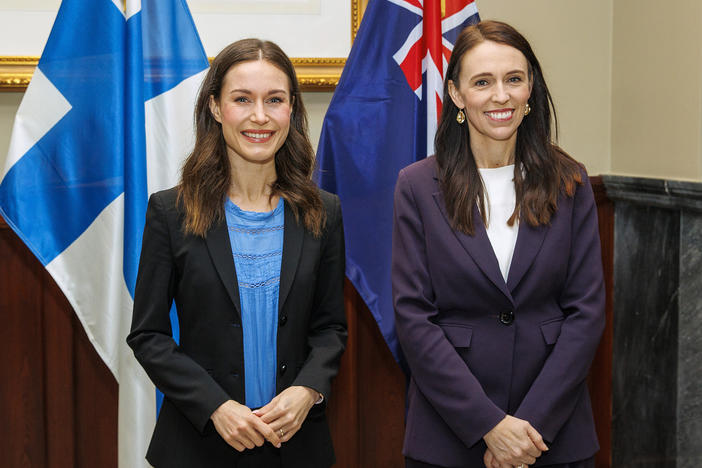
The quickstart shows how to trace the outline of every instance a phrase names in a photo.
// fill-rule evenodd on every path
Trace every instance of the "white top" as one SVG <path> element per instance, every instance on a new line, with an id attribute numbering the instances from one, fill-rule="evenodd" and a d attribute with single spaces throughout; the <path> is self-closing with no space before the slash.
<path id="1" fill-rule="evenodd" d="M 487 214 L 487 234 L 498 261 L 499 267 L 503 277 L 506 282 L 511 263 L 518 234 L 518 218 L 511 227 L 507 223 L 515 208 L 516 196 L 514 182 L 514 164 L 497 168 L 479 168 L 485 191 L 486 198 L 485 203 Z"/>

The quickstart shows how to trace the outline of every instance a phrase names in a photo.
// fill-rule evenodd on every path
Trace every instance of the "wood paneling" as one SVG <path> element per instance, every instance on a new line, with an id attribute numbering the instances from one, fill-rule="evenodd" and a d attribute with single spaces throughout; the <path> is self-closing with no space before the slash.
<path id="1" fill-rule="evenodd" d="M 614 205 L 607 197 L 602 177 L 591 177 L 592 185 L 598 212 L 599 228 L 604 274 L 606 298 L 606 323 L 603 335 L 592 365 L 588 381 L 598 437 L 600 445 L 600 450 L 596 456 L 596 468 L 611 468 L 611 430 L 612 408 L 612 360 L 613 338 L 613 276 L 614 254 Z"/>
<path id="2" fill-rule="evenodd" d="M 3 324 L 0 328 L 0 342 L 4 347 L 0 372 L 0 409 L 3 421 L 0 437 L 0 465 L 11 467 L 42 467 L 47 465 L 45 442 L 46 437 L 44 387 L 44 346 L 42 324 L 42 270 L 34 258 L 9 228 L 0 225 L 0 308 Z"/>
<path id="3" fill-rule="evenodd" d="M 336 468 L 378 467 L 391 468 L 405 466 L 401 452 L 404 429 L 405 397 L 405 377 L 386 345 L 370 312 L 348 279 L 345 286 L 345 301 L 349 330 L 349 339 L 342 361 L 340 372 L 333 385 L 333 391 L 329 411 L 329 417 L 337 458 Z"/>
<path id="4" fill-rule="evenodd" d="M 0 434 L 0 466 L 23 467 L 114 467 L 117 463 L 117 385 L 112 375 L 97 356 L 74 313 L 54 282 L 35 258 L 0 218 L 0 306 L 4 327 L 0 327 L 0 340 L 5 346 L 0 368 L 0 408 L 4 420 Z M 349 327 L 349 339 L 329 405 L 329 418 L 337 456 L 336 468 L 380 467 L 387 468 L 404 466 L 401 450 L 404 427 L 406 380 L 388 349 L 371 314 L 351 284 L 347 282 L 345 289 L 345 304 Z M 607 298 L 607 326 L 590 373 L 589 383 L 601 449 L 596 458 L 598 468 L 609 468 L 611 464 L 612 269 L 613 265 L 613 208 L 605 193 L 601 179 L 595 176 L 592 181 L 598 207 Z"/>
<path id="5" fill-rule="evenodd" d="M 0 466 L 49 468 L 76 467 L 117 467 L 117 382 L 95 352 L 73 310 L 49 274 L 0 217 L 0 309 L 3 325 L 0 329 L 0 340 L 5 346 L 0 363 L 0 409 L 3 415 L 0 436 Z"/>
<path id="6" fill-rule="evenodd" d="M 359 459 L 360 435 L 358 430 L 359 418 L 359 405 L 358 352 L 359 344 L 358 321 L 359 297 L 347 279 L 344 290 L 345 296 L 345 306 L 349 333 L 346 350 L 342 358 L 340 371 L 332 386 L 332 394 L 328 409 L 328 415 L 337 461 L 335 468 L 351 468 L 359 466 Z"/>

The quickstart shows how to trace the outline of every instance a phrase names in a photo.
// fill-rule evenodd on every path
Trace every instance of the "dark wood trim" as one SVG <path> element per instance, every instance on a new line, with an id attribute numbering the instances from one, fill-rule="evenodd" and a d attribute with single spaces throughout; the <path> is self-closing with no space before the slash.
<path id="1" fill-rule="evenodd" d="M 344 299 L 349 333 L 346 350 L 342 358 L 340 371 L 332 386 L 332 393 L 328 415 L 337 461 L 335 468 L 350 468 L 358 466 L 359 459 L 360 435 L 357 430 L 359 418 L 359 407 L 358 350 L 359 346 L 358 333 L 358 295 L 350 282 L 346 280 L 344 291 L 345 295 Z"/>
<path id="2" fill-rule="evenodd" d="M 611 450 L 612 390 L 613 312 L 613 278 L 614 256 L 614 207 L 612 201 L 607 197 L 607 193 L 601 176 L 590 177 L 598 212 L 600 237 L 606 296 L 605 310 L 606 314 L 606 323 L 602 338 L 592 365 L 588 381 L 598 437 L 600 444 L 600 450 L 596 455 L 596 468 L 611 468 Z"/>

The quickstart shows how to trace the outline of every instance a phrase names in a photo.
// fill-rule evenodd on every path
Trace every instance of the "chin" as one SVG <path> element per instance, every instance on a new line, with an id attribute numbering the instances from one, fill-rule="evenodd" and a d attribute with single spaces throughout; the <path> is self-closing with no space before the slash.
<path id="1" fill-rule="evenodd" d="M 490 138 L 496 141 L 507 141 L 509 140 L 516 135 L 516 132 L 511 132 L 507 134 L 503 133 L 498 134 L 490 135 Z"/>

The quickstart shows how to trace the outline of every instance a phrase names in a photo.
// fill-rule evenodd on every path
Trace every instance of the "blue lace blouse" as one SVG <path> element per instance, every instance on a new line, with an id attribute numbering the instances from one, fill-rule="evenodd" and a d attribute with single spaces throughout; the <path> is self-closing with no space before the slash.
<path id="1" fill-rule="evenodd" d="M 242 320 L 244 355 L 245 398 L 247 407 L 254 409 L 265 405 L 275 396 L 276 380 L 278 305 L 284 226 L 284 202 L 282 197 L 273 211 L 267 212 L 254 212 L 242 210 L 227 198 L 225 202 L 225 211 L 238 282 Z"/>

